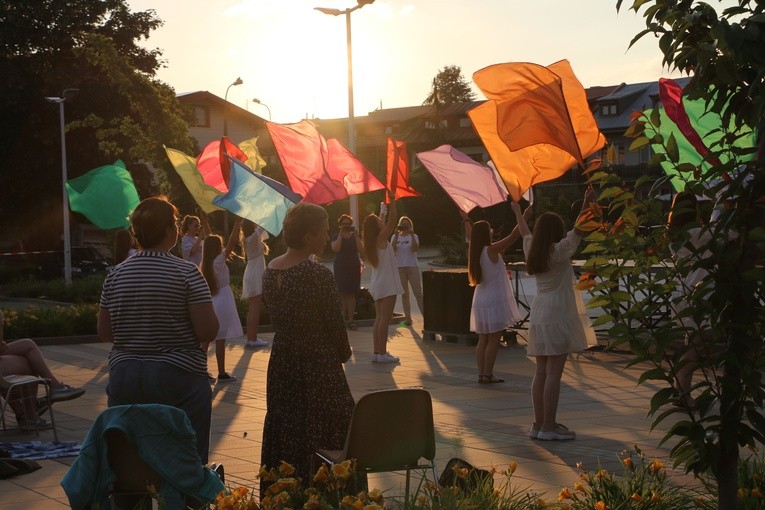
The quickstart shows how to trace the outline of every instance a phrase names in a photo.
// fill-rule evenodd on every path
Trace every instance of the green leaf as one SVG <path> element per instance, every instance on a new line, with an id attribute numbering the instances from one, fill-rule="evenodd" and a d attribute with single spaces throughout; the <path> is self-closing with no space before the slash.
<path id="1" fill-rule="evenodd" d="M 641 148 L 648 145 L 649 141 L 648 137 L 644 136 L 639 136 L 632 141 L 629 147 L 630 152 L 636 151 Z"/>
<path id="2" fill-rule="evenodd" d="M 679 151 L 676 138 L 675 139 L 674 133 L 670 133 L 669 139 L 667 141 L 666 148 L 668 159 L 674 163 L 679 162 Z"/>
<path id="3" fill-rule="evenodd" d="M 656 128 L 658 128 L 659 127 L 661 123 L 660 118 L 660 113 L 659 108 L 653 108 L 650 112 L 650 116 L 649 116 L 651 124 Z"/>

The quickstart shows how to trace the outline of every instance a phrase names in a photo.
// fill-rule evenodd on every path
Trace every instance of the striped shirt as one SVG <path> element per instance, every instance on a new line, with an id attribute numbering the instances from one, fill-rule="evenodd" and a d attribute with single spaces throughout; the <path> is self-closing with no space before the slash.
<path id="1" fill-rule="evenodd" d="M 114 340 L 114 346 L 109 355 L 110 369 L 123 360 L 158 361 L 169 363 L 189 372 L 207 374 L 207 357 L 195 336 L 188 308 L 191 304 L 212 302 L 207 284 L 196 266 L 167 252 L 141 251 L 114 268 L 105 279 L 99 305 L 110 313 Z"/>

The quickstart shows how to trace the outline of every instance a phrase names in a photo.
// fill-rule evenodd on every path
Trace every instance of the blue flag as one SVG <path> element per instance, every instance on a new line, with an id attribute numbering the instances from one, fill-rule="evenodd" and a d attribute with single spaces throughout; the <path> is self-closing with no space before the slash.
<path id="1" fill-rule="evenodd" d="M 213 204 L 228 210 L 238 216 L 252 221 L 261 226 L 273 236 L 278 236 L 281 232 L 284 219 L 289 208 L 303 198 L 284 185 L 268 177 L 255 173 L 240 161 L 229 157 L 230 165 L 229 192 L 216 197 L 212 200 Z"/>

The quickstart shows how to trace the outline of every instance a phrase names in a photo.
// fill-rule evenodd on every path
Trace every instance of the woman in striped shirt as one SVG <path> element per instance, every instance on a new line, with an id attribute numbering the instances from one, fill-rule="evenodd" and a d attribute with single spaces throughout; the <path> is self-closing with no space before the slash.
<path id="1" fill-rule="evenodd" d="M 203 464 L 208 458 L 212 395 L 207 376 L 207 359 L 204 348 L 214 339 L 219 327 L 207 284 L 195 264 L 178 258 L 170 253 L 177 241 L 178 210 L 165 197 L 152 197 L 141 202 L 131 216 L 131 228 L 142 250 L 112 270 L 104 281 L 98 318 L 98 332 L 101 340 L 115 344 L 109 355 L 109 380 L 107 391 L 109 406 L 145 403 L 155 403 L 173 406 L 185 410 L 196 433 L 197 447 Z"/>

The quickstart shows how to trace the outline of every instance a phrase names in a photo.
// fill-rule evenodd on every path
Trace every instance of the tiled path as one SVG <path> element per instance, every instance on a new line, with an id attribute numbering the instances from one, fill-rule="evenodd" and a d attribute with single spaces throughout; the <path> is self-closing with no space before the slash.
<path id="1" fill-rule="evenodd" d="M 369 326 L 349 333 L 354 355 L 345 368 L 354 397 L 380 389 L 416 387 L 428 389 L 433 398 L 437 437 L 437 462 L 442 468 L 450 457 L 460 457 L 480 467 L 498 466 L 501 470 L 511 461 L 517 461 L 516 483 L 553 496 L 564 486 L 572 486 L 577 479 L 576 462 L 581 462 L 591 468 L 619 469 L 618 452 L 637 444 L 652 458 L 658 456 L 667 462 L 669 446 L 656 447 L 668 424 L 651 433 L 646 414 L 654 385 L 637 386 L 640 369 L 625 369 L 627 355 L 594 351 L 571 356 L 564 373 L 558 419 L 578 433 L 575 442 L 545 442 L 531 440 L 525 435 L 532 419 L 529 389 L 534 370 L 533 360 L 526 357 L 524 343 L 500 349 L 494 373 L 508 380 L 504 384 L 478 385 L 473 348 L 458 344 L 421 340 L 422 320 L 418 317 L 413 328 L 392 325 L 391 351 L 402 358 L 400 366 L 369 363 L 372 340 Z M 265 410 L 265 378 L 270 347 L 256 351 L 244 350 L 241 339 L 228 344 L 227 365 L 240 381 L 214 387 L 213 430 L 211 460 L 225 463 L 227 483 L 253 485 L 259 464 L 262 427 Z M 106 407 L 107 360 L 108 344 L 80 344 L 42 347 L 54 371 L 65 383 L 88 388 L 85 396 L 73 401 L 56 404 L 56 420 L 61 439 L 82 441 L 93 419 Z M 22 503 L 25 510 L 67 508 L 66 499 L 59 482 L 73 458 L 40 461 L 43 469 L 28 475 L 0 481 L 0 510 L 17 509 Z M 369 485 L 395 493 L 402 490 L 403 476 L 397 473 L 371 476 Z M 33 434 L 0 431 L 0 441 L 35 439 Z M 52 441 L 52 432 L 41 432 L 40 440 Z M 211 367 L 215 362 L 211 351 Z"/>

